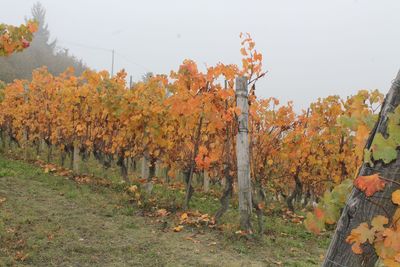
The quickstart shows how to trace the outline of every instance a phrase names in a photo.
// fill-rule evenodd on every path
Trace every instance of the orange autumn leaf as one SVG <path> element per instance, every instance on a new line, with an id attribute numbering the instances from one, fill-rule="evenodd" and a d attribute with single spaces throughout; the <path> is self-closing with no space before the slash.
<path id="1" fill-rule="evenodd" d="M 383 231 L 384 243 L 385 247 L 389 247 L 395 250 L 396 251 L 400 251 L 400 232 L 396 229 L 388 228 Z"/>
<path id="2" fill-rule="evenodd" d="M 168 211 L 165 209 L 159 209 L 156 211 L 156 215 L 160 217 L 166 217 L 164 216 L 168 215 Z"/>
<path id="3" fill-rule="evenodd" d="M 314 210 L 316 217 L 320 220 L 324 217 L 324 213 L 323 210 L 317 207 L 314 209 Z"/>
<path id="4" fill-rule="evenodd" d="M 29 30 L 32 34 L 33 33 L 37 32 L 38 28 L 38 23 L 36 22 L 29 22 L 28 25 Z"/>
<path id="5" fill-rule="evenodd" d="M 376 192 L 381 190 L 383 189 L 385 185 L 385 181 L 381 179 L 380 180 L 379 174 L 372 174 L 374 175 L 364 176 L 360 176 L 355 179 L 354 184 L 356 187 L 362 191 L 369 197 L 376 193 Z"/>
<path id="6" fill-rule="evenodd" d="M 356 254 L 362 254 L 363 251 L 360 245 L 362 245 L 358 242 L 355 242 L 352 246 L 352 248 L 351 246 L 353 252 Z"/>
<path id="7" fill-rule="evenodd" d="M 321 231 L 323 226 L 321 225 L 321 221 L 317 219 L 314 213 L 309 212 L 306 219 L 305 218 L 304 224 L 306 228 L 307 229 L 311 232 L 315 234 L 319 234 Z"/>

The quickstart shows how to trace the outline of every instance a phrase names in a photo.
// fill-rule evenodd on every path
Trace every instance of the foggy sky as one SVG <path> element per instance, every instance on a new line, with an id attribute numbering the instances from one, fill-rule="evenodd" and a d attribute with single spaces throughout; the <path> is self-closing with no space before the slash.
<path id="1" fill-rule="evenodd" d="M 249 1 L 229 0 L 161 0 L 157 1 L 113 0 L 40 0 L 47 11 L 47 20 L 52 38 L 57 38 L 60 46 L 68 48 L 72 54 L 84 60 L 90 67 L 98 70 L 111 68 L 111 51 L 101 49 L 116 49 L 115 70 L 123 68 L 137 80 L 147 71 L 169 74 L 170 70 L 176 70 L 182 61 L 187 58 L 195 60 L 201 69 L 219 62 L 241 64 L 239 32 L 250 32 L 256 43 L 256 49 L 264 55 L 264 69 L 269 71 L 268 75 L 258 83 L 257 95 L 264 97 L 274 96 L 283 101 L 293 100 L 297 109 L 304 108 L 317 98 L 333 94 L 347 96 L 361 89 L 379 89 L 386 94 L 400 66 L 400 1 L 396 0 L 327 0 L 253 0 Z M 1 0 L 0 23 L 21 24 L 25 16 L 30 15 L 30 9 L 37 0 Z"/>

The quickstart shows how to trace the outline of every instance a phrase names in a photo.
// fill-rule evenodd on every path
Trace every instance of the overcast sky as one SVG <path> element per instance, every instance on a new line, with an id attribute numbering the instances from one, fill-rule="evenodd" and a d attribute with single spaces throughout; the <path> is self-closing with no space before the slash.
<path id="1" fill-rule="evenodd" d="M 274 96 L 284 101 L 293 100 L 297 109 L 303 108 L 319 97 L 335 94 L 346 96 L 360 89 L 380 89 L 385 94 L 400 67 L 400 1 L 396 0 L 273 0 L 223 0 L 152 0 L 141 1 L 129 0 L 40 0 L 47 11 L 47 20 L 52 37 L 58 39 L 60 46 L 68 48 L 73 54 L 82 59 L 91 67 L 98 70 L 111 68 L 111 52 L 97 48 L 116 49 L 115 69 L 125 68 L 137 81 L 146 71 L 166 73 L 176 69 L 185 58 L 194 59 L 200 67 L 217 63 L 240 63 L 240 32 L 250 32 L 256 43 L 256 49 L 264 55 L 264 68 L 270 72 L 257 86 L 257 95 L 264 97 Z M 1 0 L 0 22 L 11 24 L 21 24 L 36 0 Z"/>

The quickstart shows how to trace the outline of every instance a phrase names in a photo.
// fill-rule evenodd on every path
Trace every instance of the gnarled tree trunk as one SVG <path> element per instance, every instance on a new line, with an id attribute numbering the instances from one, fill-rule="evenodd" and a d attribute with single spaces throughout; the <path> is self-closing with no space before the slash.
<path id="1" fill-rule="evenodd" d="M 220 200 L 221 206 L 218 210 L 215 215 L 215 220 L 218 221 L 222 216 L 229 208 L 229 205 L 230 199 L 233 193 L 233 178 L 231 174 L 230 173 L 230 165 L 228 162 L 225 166 L 224 172 L 224 176 L 226 180 L 225 188 L 222 196 Z"/>
<path id="2" fill-rule="evenodd" d="M 208 171 L 205 170 L 203 174 L 203 188 L 204 192 L 208 192 L 209 190 L 209 186 L 210 180 L 209 176 Z"/>
<path id="3" fill-rule="evenodd" d="M 79 174 L 80 168 L 80 162 L 79 147 L 77 142 L 74 142 L 73 148 L 72 167 L 74 174 Z"/>
<path id="4" fill-rule="evenodd" d="M 302 184 L 298 176 L 299 175 L 299 171 L 298 170 L 294 177 L 295 183 L 295 187 L 292 193 L 288 196 L 286 200 L 289 210 L 294 211 L 294 200 L 300 196 L 302 191 Z"/>
<path id="5" fill-rule="evenodd" d="M 126 183 L 129 183 L 128 172 L 128 170 L 125 159 L 123 156 L 119 156 L 117 162 L 117 164 L 120 168 L 120 172 L 123 179 Z"/>
<path id="6" fill-rule="evenodd" d="M 156 175 L 156 159 L 152 157 L 150 159 L 149 174 L 149 179 L 152 180 Z"/>

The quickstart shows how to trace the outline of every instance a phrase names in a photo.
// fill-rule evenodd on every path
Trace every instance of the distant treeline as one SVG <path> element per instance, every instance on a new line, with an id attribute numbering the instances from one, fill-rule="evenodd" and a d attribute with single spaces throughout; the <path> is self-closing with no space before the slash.
<path id="1" fill-rule="evenodd" d="M 39 27 L 29 48 L 20 53 L 16 53 L 8 57 L 0 57 L 0 80 L 8 83 L 13 81 L 15 79 L 31 79 L 32 74 L 32 70 L 43 66 L 47 66 L 50 73 L 57 75 L 65 71 L 69 67 L 74 67 L 76 75 L 80 75 L 87 67 L 83 62 L 69 53 L 67 49 L 61 49 L 57 48 L 57 40 L 50 41 L 50 33 L 48 29 L 48 26 L 45 21 L 46 10 L 44 8 L 40 3 L 36 3 L 31 10 L 31 16 L 39 23 Z"/>

